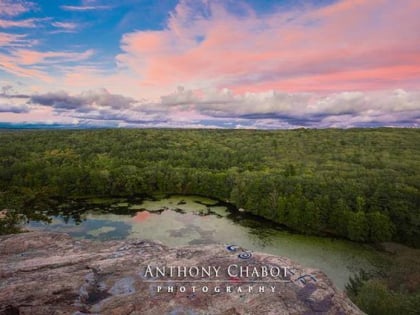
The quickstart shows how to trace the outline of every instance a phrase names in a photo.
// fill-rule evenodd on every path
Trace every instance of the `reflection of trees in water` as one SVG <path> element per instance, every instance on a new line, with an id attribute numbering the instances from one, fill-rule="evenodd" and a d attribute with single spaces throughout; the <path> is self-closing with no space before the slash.
<path id="1" fill-rule="evenodd" d="M 70 220 L 70 219 L 77 225 L 81 224 L 85 219 L 81 217 L 81 214 L 85 212 L 86 211 L 81 212 L 77 211 L 72 211 L 72 212 L 61 214 L 61 216 L 66 224 L 68 224 Z M 70 223 L 72 223 L 71 221 Z"/>
<path id="2" fill-rule="evenodd" d="M 45 213 L 49 216 L 57 216 L 61 217 L 66 224 L 74 224 L 78 225 L 87 220 L 83 216 L 83 214 L 89 211 L 97 211 L 101 213 L 110 213 L 120 215 L 134 215 L 137 213 L 129 208 L 132 202 L 139 202 L 140 198 L 136 197 L 130 200 L 130 202 L 123 206 L 118 206 L 118 202 L 125 202 L 128 200 L 125 198 L 104 199 L 98 198 L 94 201 L 90 201 L 86 199 L 76 200 L 62 200 L 62 203 L 50 209 Z"/>
<path id="3" fill-rule="evenodd" d="M 87 235 L 87 231 L 95 228 L 95 222 L 100 222 L 105 225 L 115 227 L 116 231 L 101 234 L 99 238 L 122 238 L 127 237 L 131 228 L 128 224 L 109 221 L 91 219 L 87 220 L 84 216 L 86 212 L 94 211 L 100 213 L 109 213 L 119 215 L 127 215 L 134 216 L 139 211 L 134 211 L 130 207 L 134 204 L 141 204 L 142 198 L 138 197 L 130 198 L 100 198 L 69 200 L 61 200 L 58 202 L 46 212 L 47 217 L 60 217 L 65 224 L 70 224 L 79 225 L 83 222 L 83 229 L 75 235 L 93 239 L 94 237 Z M 211 205 L 206 204 L 200 201 L 194 201 L 200 204 L 207 206 L 208 211 L 205 213 L 191 213 L 178 209 L 171 210 L 184 215 L 179 220 L 185 224 L 185 216 L 189 215 L 194 216 L 198 215 L 203 216 L 216 216 L 220 218 L 224 217 L 225 219 L 245 228 L 249 239 L 259 246 L 264 247 L 273 244 L 273 236 L 280 227 L 272 222 L 248 213 L 240 213 L 231 205 L 224 202 L 218 201 Z M 168 232 L 171 237 L 186 237 L 191 236 L 191 243 L 198 244 L 214 243 L 215 230 L 210 229 L 206 230 L 196 224 L 188 224 L 180 229 L 169 230 Z M 227 216 L 222 216 L 215 212 L 211 211 L 212 207 L 222 207 L 227 207 Z M 163 207 L 161 211 L 153 211 L 154 214 L 160 214 L 165 211 Z"/>
<path id="4" fill-rule="evenodd" d="M 272 237 L 274 234 L 276 232 L 270 229 L 266 229 L 257 227 L 253 227 L 248 230 L 248 235 L 251 240 L 259 246 L 263 247 L 271 245 L 273 245 L 273 237 Z"/>
<path id="5" fill-rule="evenodd" d="M 68 224 L 74 224 L 78 225 L 84 221 L 85 220 L 82 216 L 87 210 L 86 208 L 80 205 L 71 205 L 73 206 L 68 206 L 60 208 L 53 209 L 48 211 L 46 215 L 58 217 L 62 218 L 65 223 Z"/>
<path id="6" fill-rule="evenodd" d="M 251 214 L 245 213 L 239 213 L 235 211 L 230 213 L 227 217 L 228 219 L 241 226 L 247 228 L 247 233 L 249 238 L 255 243 L 263 247 L 273 245 L 273 236 L 279 231 L 284 231 L 285 229 L 281 227 L 281 226 L 263 218 Z"/>

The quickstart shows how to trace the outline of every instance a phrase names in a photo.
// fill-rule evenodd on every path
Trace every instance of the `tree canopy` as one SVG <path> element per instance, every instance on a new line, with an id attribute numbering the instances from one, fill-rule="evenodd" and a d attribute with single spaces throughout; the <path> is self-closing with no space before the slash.
<path id="1" fill-rule="evenodd" d="M 172 193 L 204 195 L 233 203 L 237 207 L 277 222 L 301 233 L 339 236 L 362 242 L 374 242 L 394 240 L 418 247 L 420 238 L 420 129 L 336 129 L 314 130 L 301 129 L 284 131 L 230 130 L 109 129 L 99 130 L 46 130 L 0 131 L 0 209 L 6 208 L 30 217 L 48 207 L 50 198 L 88 195 L 102 195 L 125 196 L 139 194 Z"/>

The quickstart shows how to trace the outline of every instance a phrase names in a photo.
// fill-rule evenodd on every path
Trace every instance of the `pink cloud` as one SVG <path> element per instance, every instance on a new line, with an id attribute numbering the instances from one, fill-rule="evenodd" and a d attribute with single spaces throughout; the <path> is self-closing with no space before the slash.
<path id="1" fill-rule="evenodd" d="M 0 46 L 5 47 L 17 47 L 29 45 L 34 41 L 26 39 L 26 35 L 12 34 L 0 32 Z"/>
<path id="2" fill-rule="evenodd" d="M 33 7 L 34 7 L 34 3 L 22 1 L 21 2 L 6 0 L 0 0 L 0 15 L 11 16 L 15 16 L 19 15 L 28 11 Z"/>
<path id="3" fill-rule="evenodd" d="M 52 51 L 42 52 L 34 50 L 25 49 L 21 49 L 14 52 L 15 62 L 21 65 L 30 65 L 44 63 L 59 63 L 68 62 L 81 61 L 85 60 L 89 58 L 94 54 L 94 50 L 87 50 L 83 52 L 68 52 Z"/>
<path id="4" fill-rule="evenodd" d="M 53 79 L 46 73 L 45 72 L 34 69 L 28 68 L 23 67 L 17 64 L 15 58 L 5 55 L 0 54 L 0 70 L 2 70 L 17 76 L 19 77 L 36 78 L 46 82 L 51 82 Z"/>
<path id="5" fill-rule="evenodd" d="M 420 84 L 420 36 L 419 1 L 407 0 L 403 4 L 392 0 L 343 0 L 325 7 L 273 12 L 269 15 L 261 16 L 249 9 L 247 15 L 239 17 L 230 12 L 219 2 L 201 1 L 202 10 L 197 10 L 197 2 L 181 1 L 167 22 L 167 28 L 161 31 L 139 31 L 127 34 L 123 37 L 121 45 L 123 53 L 116 57 L 120 65 L 130 69 L 139 76 L 142 85 L 174 86 L 180 84 L 191 88 L 214 87 L 228 87 L 236 91 L 278 89 L 289 91 L 338 91 L 344 89 L 369 90 L 400 87 L 409 88 Z"/>
<path id="6" fill-rule="evenodd" d="M 287 78 L 282 80 L 263 82 L 254 82 L 250 84 L 245 84 L 234 86 L 233 91 L 237 93 L 256 92 L 263 92 L 269 90 L 276 90 L 294 92 L 306 91 L 309 92 L 327 92 L 355 90 L 364 91 L 386 89 L 392 89 L 401 86 L 413 90 L 419 89 L 420 65 L 403 65 L 401 66 L 394 66 L 356 70 L 348 70 L 340 72 L 327 73 L 321 74 L 307 75 L 295 78 Z"/>
<path id="7" fill-rule="evenodd" d="M 0 19 L 0 28 L 11 28 L 15 27 L 22 28 L 32 28 L 36 27 L 38 22 L 42 20 L 43 19 L 29 18 L 31 19 L 15 20 L 10 20 Z"/>
<path id="8" fill-rule="evenodd" d="M 42 52 L 31 49 L 14 49 L 10 54 L 0 53 L 0 69 L 19 77 L 33 78 L 50 83 L 55 80 L 54 76 L 51 72 L 51 66 L 56 65 L 61 66 L 63 63 L 85 61 L 94 55 L 94 50 L 87 50 L 83 52 L 72 52 L 52 51 Z M 0 32 L 0 42 L 3 41 L 13 43 L 14 38 L 6 34 L 8 36 L 2 36 Z"/>

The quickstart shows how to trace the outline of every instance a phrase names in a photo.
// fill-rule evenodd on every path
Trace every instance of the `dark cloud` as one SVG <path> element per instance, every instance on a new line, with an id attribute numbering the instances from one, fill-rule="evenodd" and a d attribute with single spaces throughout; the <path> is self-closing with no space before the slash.
<path id="1" fill-rule="evenodd" d="M 31 95 L 29 102 L 35 104 L 49 106 L 59 110 L 74 110 L 82 112 L 86 112 L 103 108 L 109 108 L 119 110 L 131 108 L 137 102 L 133 98 L 127 97 L 121 95 L 109 93 L 106 89 L 99 89 L 101 90 L 87 91 L 75 96 L 71 96 L 66 92 L 62 91 L 36 95 Z"/>
<path id="2" fill-rule="evenodd" d="M 235 95 L 229 89 L 200 91 L 199 93 L 180 87 L 176 92 L 161 98 L 161 105 L 189 110 L 193 110 L 213 118 L 234 120 L 239 119 L 250 121 L 252 126 L 268 125 L 263 122 L 269 122 L 269 126 L 282 126 L 286 124 L 298 127 L 350 127 L 371 124 L 375 127 L 378 123 L 384 126 L 391 125 L 418 126 L 419 122 L 418 115 L 420 108 L 420 92 L 416 91 L 395 90 L 366 92 L 352 91 L 322 95 L 311 93 L 288 93 L 272 91 L 260 93 L 245 93 L 241 95 Z M 244 126 L 243 120 L 239 125 Z"/>
<path id="3" fill-rule="evenodd" d="M 13 104 L 3 103 L 0 99 L 0 113 L 25 113 L 29 112 L 29 107 L 25 104 Z"/>
<path id="4" fill-rule="evenodd" d="M 364 126 L 420 126 L 420 92 L 400 90 L 368 92 L 345 92 L 322 95 L 306 93 L 286 93 L 273 91 L 260 93 L 246 93 L 238 95 L 227 89 L 217 90 L 213 89 L 196 91 L 179 88 L 174 93 L 164 96 L 157 102 L 141 102 L 129 97 L 111 93 L 104 89 L 86 91 L 74 96 L 64 91 L 30 95 L 16 93 L 9 85 L 1 89 L 0 98 L 6 101 L 0 105 L 0 112 L 22 113 L 30 111 L 32 107 L 51 107 L 55 113 L 62 117 L 73 118 L 79 121 L 85 120 L 127 126 L 205 127 L 272 129 L 304 127 L 319 128 L 335 127 L 342 128 Z"/>
<path id="5" fill-rule="evenodd" d="M 50 93 L 39 95 L 35 95 L 30 97 L 30 103 L 37 104 L 46 106 L 50 106 L 55 108 L 74 109 L 82 107 L 84 103 L 81 99 L 77 97 L 73 97 L 69 96 L 66 92 L 53 92 L 55 93 Z"/>
<path id="6" fill-rule="evenodd" d="M 29 112 L 30 108 L 24 101 L 22 104 L 22 99 L 26 100 L 28 97 L 27 95 L 19 94 L 15 94 L 13 91 L 13 87 L 9 85 L 1 87 L 0 98 L 0 113 L 24 113 Z"/>

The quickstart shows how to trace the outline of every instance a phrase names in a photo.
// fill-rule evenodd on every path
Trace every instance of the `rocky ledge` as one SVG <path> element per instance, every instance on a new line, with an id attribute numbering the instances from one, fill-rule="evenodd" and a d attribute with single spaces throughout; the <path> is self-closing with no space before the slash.
<path id="1" fill-rule="evenodd" d="M 65 234 L 57 233 L 30 232 L 0 237 L 0 314 L 114 314 L 118 315 L 131 314 L 277 314 L 363 314 L 342 292 L 340 292 L 322 272 L 303 267 L 287 258 L 247 251 L 237 246 L 212 245 L 171 248 L 158 242 L 143 240 L 96 242 L 85 240 L 76 240 Z M 205 269 L 209 266 L 208 272 L 213 274 L 199 274 L 199 268 Z M 273 271 L 284 270 L 281 275 L 273 273 L 266 275 L 264 271 Z M 165 275 L 159 274 L 157 268 L 161 271 L 166 266 Z"/>

